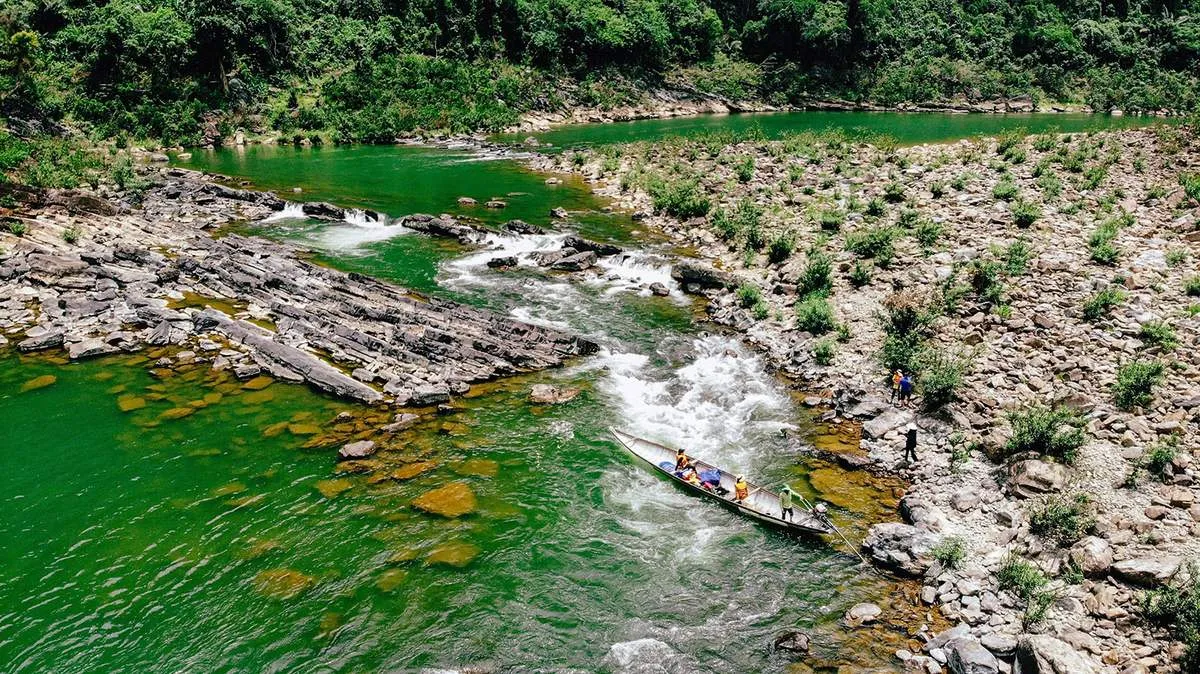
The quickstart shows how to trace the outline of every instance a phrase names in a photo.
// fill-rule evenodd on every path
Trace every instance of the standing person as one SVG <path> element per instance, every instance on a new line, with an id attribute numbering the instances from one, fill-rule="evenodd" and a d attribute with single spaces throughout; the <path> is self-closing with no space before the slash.
<path id="1" fill-rule="evenodd" d="M 904 374 L 900 381 L 899 387 L 900 389 L 900 402 L 901 406 L 907 406 L 911 398 L 913 390 L 914 384 L 913 376 L 910 372 L 909 374 Z"/>
<path id="2" fill-rule="evenodd" d="M 908 462 L 915 463 L 917 460 L 916 448 L 917 442 L 917 428 L 915 424 L 911 423 L 906 427 L 905 442 L 905 451 L 904 460 Z"/>
<path id="3" fill-rule="evenodd" d="M 794 520 L 793 499 L 794 493 L 789 485 L 784 485 L 780 493 L 781 517 L 784 521 Z"/>
<path id="4" fill-rule="evenodd" d="M 897 369 L 892 376 L 892 389 L 890 402 L 894 404 L 896 403 L 899 395 L 901 382 L 903 378 L 903 374 L 901 370 Z"/>

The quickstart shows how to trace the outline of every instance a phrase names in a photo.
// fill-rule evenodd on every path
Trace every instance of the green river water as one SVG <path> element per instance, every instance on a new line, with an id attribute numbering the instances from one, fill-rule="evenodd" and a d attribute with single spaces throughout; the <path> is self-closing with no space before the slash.
<path id="1" fill-rule="evenodd" d="M 251 180 L 254 186 L 399 216 L 410 212 L 467 212 L 491 223 L 515 217 L 546 225 L 550 207 L 565 206 L 584 235 L 623 242 L 632 250 L 587 279 L 548 276 L 531 266 L 498 273 L 483 264 L 492 256 L 559 246 L 562 232 L 520 239 L 496 235 L 484 253 L 414 235 L 390 221 L 319 223 L 293 217 L 245 225 L 246 231 L 305 243 L 330 264 L 588 335 L 602 344 L 602 352 L 564 368 L 484 386 L 457 403 L 462 411 L 425 420 L 379 457 L 379 472 L 421 460 L 429 470 L 402 482 L 340 472 L 320 438 L 329 427 L 378 424 L 373 412 L 322 397 L 302 387 L 275 383 L 259 390 L 201 366 L 168 371 L 149 367 L 159 352 L 66 365 L 58 356 L 0 356 L 0 500 L 0 672 L 375 672 L 482 666 L 501 671 L 783 671 L 790 660 L 769 650 L 772 638 L 785 629 L 811 629 L 817 667 L 849 662 L 885 667 L 904 634 L 844 633 L 834 623 L 857 601 L 875 601 L 900 610 L 902 587 L 872 575 L 830 543 L 784 537 L 673 489 L 633 463 L 605 434 L 610 425 L 687 447 L 706 459 L 832 502 L 835 518 L 854 538 L 889 512 L 893 494 L 798 453 L 794 438 L 826 443 L 831 436 L 735 337 L 705 332 L 697 307 L 674 287 L 669 298 L 650 297 L 644 284 L 671 281 L 662 243 L 621 214 L 609 214 L 577 180 L 554 186 L 510 160 L 483 160 L 463 152 L 405 147 L 256 148 L 195 154 L 189 165 Z M 556 142 L 609 142 L 626 135 L 746 123 L 747 117 L 724 117 L 572 129 L 546 134 Z M 451 482 L 466 483 L 479 499 L 476 511 L 454 520 L 424 514 L 410 507 L 414 497 Z M 577 400 L 552 408 L 527 404 L 529 386 L 542 381 L 583 387 Z M 500 213 L 456 205 L 458 196 L 504 197 L 510 206 Z M 1006 118 L 925 115 L 930 125 L 978 121 L 972 132 Z M 791 117 L 799 125 L 840 120 L 824 112 Z M 769 115 L 762 124 L 781 124 L 786 115 Z"/>

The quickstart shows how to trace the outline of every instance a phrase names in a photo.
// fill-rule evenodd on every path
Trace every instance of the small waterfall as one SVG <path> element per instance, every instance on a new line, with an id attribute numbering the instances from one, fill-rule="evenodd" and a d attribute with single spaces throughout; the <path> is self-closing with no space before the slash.
<path id="1" fill-rule="evenodd" d="M 285 202 L 282 210 L 273 213 L 261 221 L 264 222 L 270 222 L 295 219 L 306 219 L 307 217 L 303 209 L 304 204 L 296 202 Z"/>
<path id="2" fill-rule="evenodd" d="M 600 280 L 609 286 L 608 293 L 629 292 L 636 292 L 642 295 L 650 295 L 649 285 L 656 283 L 661 284 L 670 291 L 670 296 L 680 301 L 687 301 L 675 280 L 671 276 L 671 266 L 664 258 L 650 254 L 634 251 L 600 259 L 597 266 L 605 272 Z"/>
<path id="3" fill-rule="evenodd" d="M 388 221 L 385 214 L 374 212 L 370 213 L 361 209 L 345 209 L 343 217 L 344 222 L 358 227 L 371 228 L 388 227 Z"/>

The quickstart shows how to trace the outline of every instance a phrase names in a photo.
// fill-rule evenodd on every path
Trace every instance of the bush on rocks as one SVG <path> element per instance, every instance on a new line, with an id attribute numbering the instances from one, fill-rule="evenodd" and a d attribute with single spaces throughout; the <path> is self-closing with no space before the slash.
<path id="1" fill-rule="evenodd" d="M 869 284 L 872 278 L 870 266 L 862 264 L 862 261 L 856 261 L 854 266 L 849 276 L 850 283 L 856 288 L 860 288 Z"/>
<path id="2" fill-rule="evenodd" d="M 736 293 L 739 303 L 744 308 L 750 308 L 762 301 L 762 294 L 759 287 L 750 283 L 744 283 L 737 289 Z"/>
<path id="3" fill-rule="evenodd" d="M 1079 493 L 1069 497 L 1063 496 L 1052 496 L 1030 513 L 1030 532 L 1054 541 L 1061 547 L 1067 547 L 1089 534 L 1095 526 L 1095 518 L 1092 514 L 1091 502 L 1087 494 Z"/>
<path id="4" fill-rule="evenodd" d="M 678 218 L 685 219 L 707 215 L 711 207 L 711 202 L 700 187 L 697 178 L 686 178 L 670 181 L 660 178 L 651 181 L 648 190 L 652 199 L 655 210 Z"/>
<path id="5" fill-rule="evenodd" d="M 949 536 L 944 538 L 932 548 L 931 552 L 934 558 L 946 569 L 959 569 L 966 557 L 966 542 L 961 536 Z"/>
<path id="6" fill-rule="evenodd" d="M 1167 482 L 1172 475 L 1172 466 L 1178 454 L 1179 435 L 1172 435 L 1167 438 L 1148 447 L 1137 467 L 1144 470 L 1161 482 Z"/>
<path id="7" fill-rule="evenodd" d="M 1200 672 L 1200 568 L 1193 562 L 1178 573 L 1175 579 L 1162 588 L 1148 592 L 1143 597 L 1141 609 L 1143 614 L 1151 623 L 1168 629 L 1186 646 L 1183 655 L 1177 663 L 1182 672 Z"/>
<path id="8" fill-rule="evenodd" d="M 1114 399 L 1119 408 L 1127 410 L 1136 407 L 1146 407 L 1153 401 L 1153 390 L 1163 379 L 1165 372 L 1165 367 L 1163 363 L 1156 361 L 1135 361 L 1122 366 L 1118 369 L 1117 380 L 1113 386 Z"/>
<path id="9" fill-rule="evenodd" d="M 1164 321 L 1142 323 L 1139 334 L 1139 338 L 1147 345 L 1153 347 L 1158 347 L 1166 351 L 1172 350 L 1178 345 L 1178 341 L 1174 331 L 1170 325 Z"/>
<path id="10" fill-rule="evenodd" d="M 824 296 L 828 295 L 832 288 L 832 259 L 827 255 L 818 251 L 810 251 L 805 269 L 797 282 L 798 292 L 801 296 L 818 295 Z"/>
<path id="11" fill-rule="evenodd" d="M 1113 309 L 1124 301 L 1128 295 L 1120 289 L 1110 287 L 1102 290 L 1091 296 L 1083 305 L 1083 318 L 1091 323 L 1111 314 Z"/>
<path id="12" fill-rule="evenodd" d="M 1022 229 L 1027 228 L 1034 224 L 1042 215 L 1041 208 L 1034 202 L 1019 198 L 1011 204 L 1010 210 L 1015 224 Z"/>
<path id="13" fill-rule="evenodd" d="M 1200 297 L 1200 276 L 1195 276 L 1187 279 L 1184 284 L 1184 291 L 1187 296 L 1196 297 Z"/>
<path id="14" fill-rule="evenodd" d="M 928 411 L 936 411 L 956 399 L 957 390 L 961 386 L 964 373 L 968 370 L 971 364 L 971 357 L 957 353 L 948 353 L 931 349 L 925 349 L 918 358 L 916 370 L 920 372 L 918 387 L 922 405 Z"/>
<path id="15" fill-rule="evenodd" d="M 781 263 L 790 257 L 794 251 L 795 245 L 795 235 L 790 231 L 786 231 L 776 236 L 769 244 L 768 255 L 769 261 L 773 264 Z"/>
<path id="16" fill-rule="evenodd" d="M 1011 437 L 1001 450 L 1003 458 L 1031 452 L 1039 455 L 1053 457 L 1067 464 L 1074 464 L 1079 448 L 1087 441 L 1083 428 L 1085 421 L 1077 412 L 1063 407 L 1052 408 L 1040 405 L 1009 413 L 1008 419 L 1012 429 Z"/>
<path id="17" fill-rule="evenodd" d="M 863 258 L 874 258 L 881 267 L 887 267 L 890 263 L 895 254 L 894 243 L 900 232 L 894 227 L 880 226 L 847 234 L 845 238 L 845 249 Z"/>
<path id="18" fill-rule="evenodd" d="M 997 579 L 1000 589 L 1007 591 L 1027 601 L 1048 584 L 1048 580 L 1038 567 L 1014 554 L 1010 553 L 1004 560 L 997 574 Z"/>
<path id="19" fill-rule="evenodd" d="M 832 307 L 826 298 L 818 295 L 814 295 L 803 300 L 797 305 L 797 328 L 815 335 L 822 335 L 834 329 L 835 325 Z"/>

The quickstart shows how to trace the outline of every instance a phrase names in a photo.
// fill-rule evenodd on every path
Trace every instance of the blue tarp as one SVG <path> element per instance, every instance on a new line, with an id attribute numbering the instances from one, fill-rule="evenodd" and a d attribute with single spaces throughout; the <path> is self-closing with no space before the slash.
<path id="1" fill-rule="evenodd" d="M 720 482 L 721 473 L 716 470 L 710 470 L 708 471 L 700 472 L 699 476 L 702 482 L 710 482 L 714 484 L 719 484 Z"/>

